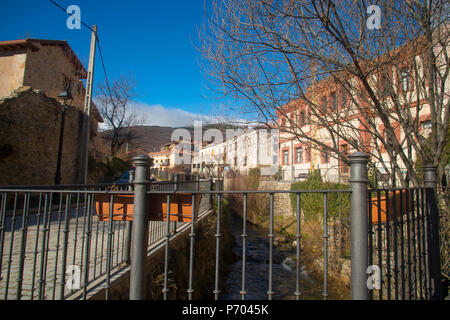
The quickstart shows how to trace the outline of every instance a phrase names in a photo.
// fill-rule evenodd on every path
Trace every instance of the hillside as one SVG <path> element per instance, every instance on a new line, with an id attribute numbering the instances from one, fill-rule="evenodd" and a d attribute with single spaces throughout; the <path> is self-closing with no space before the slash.
<path id="1" fill-rule="evenodd" d="M 159 147 L 170 142 L 173 131 L 179 128 L 166 127 L 154 126 L 139 126 L 135 127 L 130 127 L 131 132 L 136 138 L 130 143 L 129 147 L 129 151 L 139 149 L 144 150 L 148 152 L 159 151 Z M 236 126 L 234 126 L 223 124 L 211 124 L 203 126 L 203 130 L 214 128 L 218 129 L 222 131 L 225 138 L 225 129 L 236 128 Z M 109 131 L 104 131 L 98 133 L 98 142 L 102 144 L 102 149 L 105 150 L 107 144 L 101 138 L 107 135 Z M 194 136 L 194 127 L 186 127 L 185 129 L 190 130 L 192 139 Z"/>

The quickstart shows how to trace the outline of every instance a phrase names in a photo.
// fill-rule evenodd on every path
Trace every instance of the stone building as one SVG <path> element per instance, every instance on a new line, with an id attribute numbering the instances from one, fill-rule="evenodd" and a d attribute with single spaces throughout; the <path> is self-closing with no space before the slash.
<path id="1" fill-rule="evenodd" d="M 13 91 L 25 86 L 40 90 L 49 97 L 56 99 L 61 92 L 66 86 L 70 84 L 70 90 L 73 97 L 72 105 L 84 112 L 85 95 L 86 91 L 83 81 L 87 78 L 87 72 L 83 65 L 66 41 L 54 40 L 32 39 L 26 39 L 24 40 L 0 41 L 0 97 L 6 96 L 10 95 Z M 91 131 L 91 137 L 97 134 L 98 126 L 98 122 L 104 122 L 94 105 L 92 112 Z"/>
<path id="2" fill-rule="evenodd" d="M 77 183 L 76 174 L 80 164 L 81 125 L 84 114 L 84 103 L 86 90 L 83 81 L 87 76 L 87 71 L 66 41 L 35 39 L 0 41 L 0 173 L 0 185 L 53 184 L 57 160 L 62 109 L 57 97 L 68 86 L 73 97 L 66 112 L 61 167 L 62 178 L 61 183 L 66 184 Z M 91 112 L 90 135 L 91 139 L 97 135 L 98 123 L 103 121 L 97 109 L 94 105 Z"/>

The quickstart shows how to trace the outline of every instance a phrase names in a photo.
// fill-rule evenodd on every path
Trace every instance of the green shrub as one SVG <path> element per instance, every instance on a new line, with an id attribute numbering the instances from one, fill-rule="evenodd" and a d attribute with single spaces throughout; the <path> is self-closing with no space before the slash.
<path id="1" fill-rule="evenodd" d="M 321 217 L 323 217 L 324 199 L 324 195 L 321 193 L 307 193 L 305 194 L 301 194 L 301 210 L 303 211 L 306 220 L 317 220 Z M 333 218 L 339 217 L 344 218 L 349 217 L 350 207 L 350 193 L 340 193 L 327 193 L 327 199 L 328 217 Z M 309 178 L 304 181 L 302 181 L 291 184 L 291 190 L 338 190 L 349 189 L 349 185 L 338 183 L 331 183 L 323 182 L 318 171 L 314 171 Z M 292 206 L 295 212 L 297 205 L 297 199 L 296 194 L 290 194 Z"/>
<path id="2" fill-rule="evenodd" d="M 230 213 L 230 209 L 228 200 L 222 198 L 221 203 L 221 211 L 228 216 Z M 218 207 L 218 202 L 216 199 L 214 202 L 214 209 L 217 213 Z"/>

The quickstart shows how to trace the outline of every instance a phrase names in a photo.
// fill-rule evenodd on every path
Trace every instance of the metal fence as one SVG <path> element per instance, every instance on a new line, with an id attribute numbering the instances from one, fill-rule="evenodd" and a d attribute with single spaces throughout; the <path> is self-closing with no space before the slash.
<path id="1" fill-rule="evenodd" d="M 370 298 L 382 300 L 417 300 L 442 298 L 440 278 L 438 213 L 433 189 L 417 188 L 410 188 L 406 189 L 378 189 L 369 191 L 369 231 L 368 235 L 369 251 L 369 264 L 377 267 L 378 284 L 376 290 L 370 290 Z"/>
<path id="2" fill-rule="evenodd" d="M 296 222 L 296 261 L 296 289 L 292 294 L 298 300 L 301 296 L 300 270 L 301 238 L 301 199 L 312 194 L 322 195 L 323 201 L 323 210 L 322 214 L 323 220 L 323 286 L 322 297 L 327 298 L 329 294 L 328 284 L 328 240 L 329 236 L 328 231 L 328 198 L 335 194 L 350 194 L 358 200 L 353 203 L 362 205 L 350 208 L 357 214 L 365 216 L 366 224 L 360 224 L 354 227 L 355 242 L 366 240 L 365 255 L 367 259 L 367 184 L 363 182 L 362 178 L 358 177 L 354 184 L 353 190 L 270 190 L 258 191 L 254 190 L 240 191 L 223 191 L 219 190 L 207 191 L 192 191 L 193 203 L 196 195 L 215 197 L 217 202 L 215 235 L 216 239 L 216 245 L 214 275 L 214 287 L 211 291 L 212 295 L 216 300 L 220 299 L 223 288 L 220 281 L 221 277 L 220 263 L 221 259 L 220 249 L 222 244 L 222 200 L 225 195 L 243 195 L 243 205 L 242 210 L 243 214 L 242 237 L 243 248 L 242 273 L 242 286 L 239 292 L 242 299 L 246 298 L 248 286 L 247 280 L 246 257 L 248 252 L 247 243 L 247 201 L 249 195 L 269 195 L 269 233 L 267 237 L 268 241 L 267 299 L 271 300 L 275 294 L 273 278 L 274 254 L 274 240 L 275 236 L 274 225 L 275 216 L 274 207 L 275 196 L 281 194 L 295 194 L 297 206 L 295 210 Z M 130 300 L 146 299 L 144 253 L 142 247 L 146 235 L 145 222 L 147 218 L 146 197 L 155 194 L 162 194 L 167 195 L 167 202 L 171 202 L 171 196 L 175 195 L 178 191 L 170 193 L 163 191 L 148 191 L 145 187 L 145 173 L 150 159 L 143 156 L 135 159 L 136 173 L 138 181 L 142 181 L 142 188 L 136 189 L 135 197 L 141 199 L 142 206 L 135 208 L 135 218 L 134 223 L 136 227 L 132 232 L 136 232 L 133 244 L 134 259 L 131 264 L 131 272 L 133 276 L 130 280 Z M 193 287 L 194 263 L 196 258 L 194 254 L 195 232 L 195 224 L 191 223 L 191 242 L 189 258 L 189 274 L 187 294 L 189 299 L 193 299 L 193 292 L 197 289 Z M 167 299 L 169 290 L 168 285 L 168 257 L 170 250 L 170 242 L 168 237 L 165 244 L 165 260 L 163 298 Z M 367 163 L 362 161 L 359 155 L 354 155 L 356 172 L 364 176 L 367 181 L 367 171 L 362 170 Z M 355 268 L 360 269 L 367 265 L 367 261 L 361 260 L 359 255 L 355 254 L 356 259 Z M 193 205 L 192 210 L 192 218 L 195 222 L 195 209 Z M 354 298 L 360 298 L 356 294 Z"/>
<path id="3" fill-rule="evenodd" d="M 190 228 L 189 274 L 187 296 L 193 298 L 195 251 L 197 212 L 212 212 L 213 204 L 217 202 L 215 235 L 216 245 L 214 275 L 214 288 L 210 291 L 216 300 L 221 298 L 223 287 L 220 268 L 222 237 L 222 199 L 228 194 L 241 195 L 243 199 L 242 245 L 242 286 L 239 293 L 244 300 L 248 291 L 246 260 L 248 254 L 247 227 L 248 196 L 254 194 L 269 195 L 268 269 L 267 298 L 272 299 L 275 294 L 273 278 L 274 252 L 274 199 L 279 194 L 293 194 L 296 200 L 296 290 L 291 294 L 300 300 L 302 288 L 300 280 L 302 199 L 313 194 L 322 195 L 323 209 L 320 214 L 323 220 L 323 297 L 328 298 L 329 198 L 337 194 L 350 195 L 351 263 L 351 299 L 385 298 L 400 299 L 437 299 L 442 297 L 440 277 L 438 226 L 435 190 L 436 180 L 431 167 L 424 166 L 426 189 L 368 190 L 367 167 L 369 157 L 361 152 L 348 156 L 351 163 L 350 190 L 301 190 L 223 191 L 223 181 L 216 181 L 215 188 L 213 179 L 166 183 L 149 183 L 148 178 L 150 159 L 146 156 L 135 157 L 136 177 L 133 184 L 112 188 L 82 186 L 84 190 L 43 188 L 39 189 L 1 188 L 0 289 L 4 299 L 67 299 L 76 291 L 86 300 L 88 286 L 101 278 L 108 299 L 113 269 L 125 263 L 130 263 L 130 300 L 144 299 L 146 290 L 145 262 L 149 247 L 157 243 L 165 247 L 163 298 L 167 299 L 169 291 L 169 256 L 172 234 L 177 230 Z M 162 194 L 167 200 L 167 209 L 177 194 L 192 194 L 192 223 L 156 222 L 149 222 L 148 197 Z M 129 196 L 134 199 L 133 222 L 112 221 L 113 209 L 109 213 L 109 221 L 104 222 L 97 218 L 95 201 L 98 195 L 107 195 L 112 209 L 116 196 Z M 379 266 L 381 287 L 378 291 L 368 290 L 368 266 Z M 81 280 L 79 288 L 71 287 L 77 277 Z M 201 195 L 200 207 L 196 208 L 196 196 Z M 385 223 L 383 219 L 383 200 L 385 204 Z M 400 198 L 393 196 L 398 190 Z M 133 185 L 134 190 L 124 191 Z M 389 201 L 393 199 L 392 209 Z"/>
<path id="4" fill-rule="evenodd" d="M 133 195 L 132 184 L 120 185 L 97 185 L 49 187 L 0 187 L 0 299 L 34 300 L 65 299 L 75 296 L 86 298 L 88 287 L 102 278 L 105 282 L 104 286 L 108 289 L 114 269 L 130 263 L 130 252 L 132 223 L 128 221 L 101 221 L 98 216 L 95 201 L 98 196 L 109 196 L 113 208 L 116 196 Z M 149 186 L 155 191 L 168 190 L 211 190 L 211 180 L 198 180 L 194 182 L 175 182 L 153 183 Z M 166 223 L 158 221 L 148 221 L 149 233 L 147 247 L 151 248 L 166 237 Z M 186 223 L 169 222 L 169 235 L 185 227 Z M 201 204 L 203 212 L 210 208 L 209 199 L 204 199 Z"/>

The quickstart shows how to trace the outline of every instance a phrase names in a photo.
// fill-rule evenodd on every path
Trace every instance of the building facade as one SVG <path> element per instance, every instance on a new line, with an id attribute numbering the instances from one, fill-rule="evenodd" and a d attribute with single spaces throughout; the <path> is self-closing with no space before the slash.
<path id="1" fill-rule="evenodd" d="M 389 160 L 393 158 L 386 149 L 386 143 L 392 144 L 380 115 L 373 106 L 372 101 L 360 82 L 351 76 L 342 81 L 335 81 L 345 76 L 337 74 L 313 83 L 306 91 L 306 99 L 296 99 L 285 105 L 281 112 L 277 112 L 277 119 L 280 130 L 280 172 L 284 180 L 305 179 L 312 170 L 319 170 L 324 180 L 331 182 L 348 182 L 349 174 L 349 167 L 342 159 L 356 151 L 361 151 L 372 155 L 371 163 L 378 176 L 387 178 L 389 170 L 393 164 Z M 426 62 L 418 49 L 405 46 L 402 50 L 383 72 L 374 72 L 367 80 L 386 110 L 390 110 L 388 118 L 400 147 L 410 158 L 411 163 L 417 160 L 416 150 L 408 144 L 403 119 L 398 115 L 404 112 L 417 124 L 417 133 L 426 138 L 431 132 L 431 116 L 430 101 L 427 95 L 427 75 L 424 71 Z M 443 87 L 445 91 L 443 105 L 448 104 L 450 89 L 448 78 Z M 405 163 L 399 156 L 395 162 L 405 177 L 407 172 Z M 435 48 L 440 52 L 450 53 L 448 48 Z M 441 119 L 445 119 L 445 108 L 441 109 Z M 344 88 L 342 82 L 350 84 Z M 390 77 L 385 81 L 386 73 Z M 445 62 L 441 68 L 445 70 Z M 306 140 L 305 135 L 311 138 Z"/>
<path id="2" fill-rule="evenodd" d="M 83 65 L 66 41 L 38 39 L 26 39 L 24 40 L 0 41 L 0 97 L 8 96 L 14 91 L 22 87 L 30 87 L 42 91 L 46 96 L 56 99 L 63 90 L 69 86 L 73 99 L 70 104 L 84 113 L 85 98 L 86 90 L 83 82 L 87 77 L 87 72 Z M 98 127 L 98 122 L 104 122 L 94 104 L 93 105 L 90 129 L 90 136 L 93 137 L 97 135 Z"/>
<path id="3" fill-rule="evenodd" d="M 28 39 L 26 40 L 0 41 L 0 103 L 1 107 L 0 128 L 1 135 L 0 144 L 0 184 L 7 185 L 45 185 L 54 183 L 57 164 L 57 160 L 61 154 L 60 170 L 61 174 L 60 184 L 78 184 L 77 174 L 80 169 L 82 126 L 84 114 L 85 88 L 83 82 L 86 78 L 87 72 L 66 41 Z M 91 113 L 90 136 L 91 140 L 97 133 L 98 123 L 104 121 L 94 105 Z M 64 109 L 57 96 L 68 87 L 73 98 Z M 59 148 L 61 132 L 63 140 L 62 148 Z"/>
<path id="4" fill-rule="evenodd" d="M 192 165 L 192 172 L 207 175 L 220 176 L 224 173 L 233 173 L 248 174 L 248 171 L 253 168 L 260 168 L 261 175 L 268 176 L 274 175 L 278 170 L 278 130 L 262 128 L 254 128 L 252 129 L 239 129 L 228 135 L 225 141 L 207 144 L 202 147 L 198 152 L 194 153 Z"/>
<path id="5" fill-rule="evenodd" d="M 159 151 L 147 153 L 149 154 L 147 155 L 153 159 L 153 163 L 152 168 L 159 172 L 174 173 L 189 173 L 191 168 L 192 156 L 193 142 L 173 141 L 169 143 L 161 146 Z"/>

